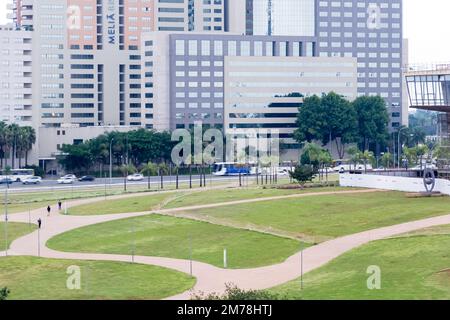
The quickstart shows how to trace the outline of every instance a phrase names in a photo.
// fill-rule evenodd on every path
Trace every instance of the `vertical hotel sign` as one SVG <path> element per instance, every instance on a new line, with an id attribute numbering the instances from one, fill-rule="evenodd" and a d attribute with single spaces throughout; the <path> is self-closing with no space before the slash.
<path id="1" fill-rule="evenodd" d="M 116 0 L 107 0 L 106 20 L 107 26 L 107 43 L 110 45 L 114 45 L 116 44 L 117 38 L 118 33 L 116 32 L 117 24 L 117 20 L 118 16 L 116 12 Z"/>

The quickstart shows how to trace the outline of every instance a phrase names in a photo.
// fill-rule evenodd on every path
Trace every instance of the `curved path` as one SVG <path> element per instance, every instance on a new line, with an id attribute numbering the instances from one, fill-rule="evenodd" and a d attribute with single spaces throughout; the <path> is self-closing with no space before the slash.
<path id="1" fill-rule="evenodd" d="M 103 254 L 75 253 L 60 252 L 49 249 L 45 245 L 48 239 L 64 232 L 81 227 L 104 222 L 156 213 L 167 213 L 245 203 L 325 195 L 374 192 L 373 190 L 310 193 L 235 201 L 222 203 L 161 210 L 151 212 L 131 213 L 95 216 L 66 216 L 57 214 L 47 217 L 45 208 L 34 210 L 29 213 L 18 213 L 11 215 L 9 221 L 18 222 L 35 222 L 40 217 L 43 222 L 42 229 L 15 240 L 7 254 L 15 255 L 42 256 L 40 257 L 82 260 L 133 261 L 137 263 L 154 265 L 168 268 L 190 274 L 191 262 L 186 260 L 156 257 Z M 205 293 L 220 293 L 224 292 L 226 284 L 231 283 L 242 289 L 266 289 L 297 279 L 300 275 L 301 253 L 299 252 L 280 264 L 260 268 L 231 270 L 219 268 L 208 264 L 195 261 L 192 262 L 192 275 L 198 279 L 192 291 Z M 324 265 L 344 253 L 369 242 L 432 226 L 450 224 L 450 215 L 441 216 L 367 231 L 334 239 L 303 250 L 303 269 L 305 273 Z M 90 199 L 78 200 L 67 203 L 68 207 L 105 200 L 103 198 L 94 198 Z M 188 291 L 168 299 L 189 299 L 192 292 Z M 131 197 L 136 195 L 108 197 L 109 199 Z M 0 256 L 5 256 L 5 252 L 0 252 Z"/>

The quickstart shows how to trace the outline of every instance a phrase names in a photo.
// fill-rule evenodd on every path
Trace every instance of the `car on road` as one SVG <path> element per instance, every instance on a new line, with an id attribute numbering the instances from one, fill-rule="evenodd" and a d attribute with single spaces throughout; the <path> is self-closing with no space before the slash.
<path id="1" fill-rule="evenodd" d="M 138 173 L 134 174 L 127 176 L 127 181 L 142 181 L 144 180 L 144 176 L 141 174 Z"/>
<path id="2" fill-rule="evenodd" d="M 63 178 L 70 178 L 74 180 L 78 179 L 77 178 L 76 175 L 72 174 L 68 174 L 62 177 Z"/>
<path id="3" fill-rule="evenodd" d="M 22 181 L 22 184 L 27 185 L 32 184 L 36 184 L 34 185 L 41 183 L 42 179 L 41 177 L 37 176 L 34 176 L 26 178 Z"/>
<path id="4" fill-rule="evenodd" d="M 96 177 L 88 175 L 86 176 L 82 176 L 82 177 L 78 179 L 78 181 L 83 182 L 92 182 L 96 179 L 94 178 Z"/>
<path id="5" fill-rule="evenodd" d="M 7 178 L 5 177 L 6 178 L 1 178 L 0 180 L 0 184 L 7 184 L 9 185 L 13 183 L 14 181 L 14 180 L 8 177 Z"/>
<path id="6" fill-rule="evenodd" d="M 57 183 L 60 184 L 73 184 L 75 181 L 75 179 L 71 177 L 68 177 L 64 176 L 57 180 Z"/>

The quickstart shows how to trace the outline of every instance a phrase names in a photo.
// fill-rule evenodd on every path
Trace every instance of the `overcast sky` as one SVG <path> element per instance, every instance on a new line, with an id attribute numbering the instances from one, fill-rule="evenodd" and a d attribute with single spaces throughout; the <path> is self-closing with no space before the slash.
<path id="1" fill-rule="evenodd" d="M 450 8 L 450 0 L 404 0 L 404 37 L 409 40 L 409 63 L 422 63 L 445 62 L 450 61 L 450 20 L 449 16 Z M 6 23 L 6 3 L 10 0 L 0 0 L 0 24 Z"/>

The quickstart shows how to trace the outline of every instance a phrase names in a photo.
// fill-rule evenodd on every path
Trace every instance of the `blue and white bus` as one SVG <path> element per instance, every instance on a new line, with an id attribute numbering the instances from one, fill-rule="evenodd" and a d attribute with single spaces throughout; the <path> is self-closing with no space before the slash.
<path id="1" fill-rule="evenodd" d="M 248 164 L 244 164 L 229 162 L 223 162 L 221 163 L 215 163 L 213 167 L 213 175 L 218 176 L 235 176 L 240 174 L 243 175 L 251 175 L 253 170 L 252 169 L 252 165 Z"/>
<path id="2" fill-rule="evenodd" d="M 34 176 L 35 173 L 33 169 L 11 169 L 8 174 L 5 170 L 1 170 L 0 168 L 0 179 L 4 179 L 8 178 L 12 180 L 14 182 L 21 182 L 26 179 Z"/>

